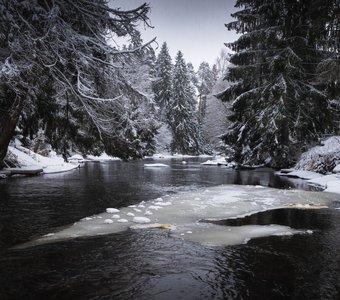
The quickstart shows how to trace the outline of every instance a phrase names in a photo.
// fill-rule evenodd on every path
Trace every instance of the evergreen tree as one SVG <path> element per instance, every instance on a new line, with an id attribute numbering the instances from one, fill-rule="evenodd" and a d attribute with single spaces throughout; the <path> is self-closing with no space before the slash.
<path id="1" fill-rule="evenodd" d="M 198 80 L 193 64 L 189 62 L 188 64 L 187 62 L 187 67 L 191 83 L 196 87 L 198 86 Z"/>
<path id="2" fill-rule="evenodd" d="M 228 131 L 223 137 L 224 141 L 235 148 L 236 158 L 239 163 L 256 165 L 265 163 L 275 167 L 283 167 L 292 164 L 300 150 L 310 142 L 316 139 L 320 133 L 326 132 L 329 128 L 330 113 L 326 96 L 314 83 L 315 71 L 317 64 L 324 55 L 317 47 L 317 33 L 312 25 L 318 20 L 318 15 L 314 13 L 316 0 L 312 4 L 310 0 L 292 1 L 286 0 L 276 1 L 268 0 L 260 1 L 238 0 L 236 6 L 244 9 L 232 15 L 238 20 L 227 24 L 228 30 L 235 30 L 242 35 L 237 41 L 227 45 L 235 52 L 230 61 L 234 66 L 229 69 L 227 79 L 235 83 L 218 96 L 223 100 L 232 102 L 233 115 L 229 118 L 233 122 Z M 326 27 L 326 17 L 320 27 Z"/>
<path id="3" fill-rule="evenodd" d="M 22 115 L 24 125 L 38 111 L 45 127 L 57 147 L 65 147 L 70 137 L 80 147 L 84 146 L 96 149 L 95 142 L 105 146 L 117 144 L 115 154 L 126 157 L 125 149 L 133 149 L 134 143 L 128 143 L 122 136 L 124 131 L 119 122 L 125 114 L 124 95 L 117 93 L 129 83 L 118 76 L 122 58 L 128 51 L 121 51 L 114 48 L 107 43 L 109 31 L 117 36 L 137 36 L 136 25 L 139 21 L 147 23 L 149 7 L 145 4 L 135 9 L 128 11 L 110 8 L 105 0 L 88 1 L 84 0 L 65 1 L 13 0 L 0 0 L 0 103 L 2 111 L 0 118 L 0 163 L 4 157 L 18 121 Z M 106 82 L 114 78 L 111 85 L 122 87 L 111 91 L 111 98 L 104 97 L 109 94 Z M 38 98 L 51 100 L 42 111 L 38 105 L 45 106 Z M 139 157 L 140 150 L 129 151 L 129 157 Z M 30 124 L 31 129 L 40 125 Z M 48 113 L 49 107 L 54 114 Z"/>
<path id="4" fill-rule="evenodd" d="M 198 114 L 200 123 L 202 121 L 205 115 L 206 111 L 206 101 L 207 95 L 211 93 L 213 87 L 216 82 L 215 77 L 215 75 L 207 62 L 202 62 L 199 67 L 198 71 L 197 72 L 197 85 L 199 100 Z"/>
<path id="5" fill-rule="evenodd" d="M 195 117 L 195 95 L 192 89 L 188 72 L 182 53 L 179 51 L 176 56 L 174 69 L 171 99 L 169 107 L 168 118 L 171 127 L 173 138 L 171 146 L 172 152 L 178 152 L 184 154 L 199 154 L 201 147 L 201 145 L 198 127 L 198 123 Z"/>
<path id="6" fill-rule="evenodd" d="M 155 102 L 158 106 L 160 110 L 160 117 L 162 121 L 164 121 L 168 112 L 169 107 L 168 107 L 171 95 L 172 83 L 172 62 L 166 42 L 164 42 L 162 46 L 155 65 L 155 72 L 156 78 L 153 87 Z"/>

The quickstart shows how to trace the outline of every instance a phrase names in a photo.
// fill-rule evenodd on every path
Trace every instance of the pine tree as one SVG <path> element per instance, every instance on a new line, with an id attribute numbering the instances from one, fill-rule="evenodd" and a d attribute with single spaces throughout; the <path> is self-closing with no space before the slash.
<path id="1" fill-rule="evenodd" d="M 198 127 L 198 123 L 195 117 L 195 95 L 192 89 L 188 72 L 182 53 L 179 51 L 176 56 L 174 69 L 171 99 L 169 107 L 168 118 L 171 127 L 173 138 L 171 146 L 172 152 L 178 152 L 184 154 L 199 154 L 201 147 L 201 145 Z"/>
<path id="2" fill-rule="evenodd" d="M 311 13 L 312 2 L 306 0 L 296 1 L 283 0 L 279 1 L 267 0 L 263 1 L 238 0 L 236 6 L 244 9 L 232 15 L 238 20 L 227 24 L 228 30 L 235 30 L 243 35 L 236 41 L 227 45 L 235 52 L 230 61 L 234 66 L 229 69 L 227 79 L 235 83 L 218 96 L 223 100 L 232 102 L 233 115 L 229 118 L 233 123 L 223 138 L 225 142 L 233 146 L 236 154 L 235 158 L 239 163 L 255 165 L 268 164 L 274 167 L 282 167 L 291 165 L 301 149 L 329 128 L 329 115 L 328 102 L 325 94 L 314 85 L 315 68 L 323 54 L 317 49 L 316 34 L 311 25 L 317 19 L 317 15 Z"/>
<path id="3" fill-rule="evenodd" d="M 166 42 L 164 42 L 162 46 L 155 65 L 155 72 L 156 78 L 153 87 L 155 102 L 158 106 L 160 110 L 160 119 L 165 122 L 168 111 L 168 107 L 171 95 L 172 83 L 172 62 Z"/>

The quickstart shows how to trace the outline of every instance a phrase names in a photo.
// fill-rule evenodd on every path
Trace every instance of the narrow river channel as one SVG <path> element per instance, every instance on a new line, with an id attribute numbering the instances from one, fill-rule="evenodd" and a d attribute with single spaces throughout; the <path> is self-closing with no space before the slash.
<path id="1" fill-rule="evenodd" d="M 167 230 L 158 229 L 137 231 L 131 230 L 106 235 L 77 238 L 20 249 L 14 247 L 88 216 L 103 213 L 107 207 L 120 208 L 157 198 L 224 184 L 262 186 L 283 189 L 310 189 L 302 180 L 288 180 L 275 176 L 273 170 L 267 169 L 236 171 L 223 167 L 201 166 L 202 158 L 186 158 L 186 165 L 179 159 L 123 162 L 119 161 L 89 162 L 79 169 L 71 172 L 34 177 L 14 178 L 0 181 L 0 299 L 186 299 L 340 299 L 340 212 L 337 208 L 340 201 L 340 195 L 327 196 L 333 200 L 330 209 L 300 210 L 287 211 L 282 209 L 256 215 L 245 220 L 234 220 L 238 225 L 259 224 L 276 224 L 313 230 L 313 234 L 300 234 L 288 236 L 272 236 L 253 239 L 245 244 L 229 246 L 209 246 L 187 240 L 170 237 Z M 144 163 L 160 162 L 170 166 L 166 168 L 143 168 Z"/>

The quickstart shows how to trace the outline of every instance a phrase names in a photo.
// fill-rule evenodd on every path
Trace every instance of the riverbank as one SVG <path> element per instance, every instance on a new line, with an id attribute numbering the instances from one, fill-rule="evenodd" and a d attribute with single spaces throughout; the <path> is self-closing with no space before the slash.
<path id="1" fill-rule="evenodd" d="M 276 173 L 277 175 L 304 179 L 311 185 L 321 188 L 327 192 L 336 193 L 340 194 L 340 136 L 333 136 L 323 141 L 320 141 L 320 145 L 314 147 L 302 154 L 300 159 L 293 169 L 284 169 Z"/>

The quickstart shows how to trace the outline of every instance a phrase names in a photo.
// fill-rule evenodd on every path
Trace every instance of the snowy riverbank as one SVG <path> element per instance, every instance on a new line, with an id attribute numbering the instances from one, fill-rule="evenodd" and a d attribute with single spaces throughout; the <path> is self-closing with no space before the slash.
<path id="1" fill-rule="evenodd" d="M 340 136 L 334 136 L 323 141 L 321 145 L 312 148 L 308 151 L 302 154 L 300 159 L 294 169 L 281 170 L 280 172 L 277 172 L 278 175 L 296 178 L 300 178 L 306 180 L 310 184 L 321 188 L 328 192 L 340 194 Z"/>
<path id="2" fill-rule="evenodd" d="M 80 164 L 76 164 L 64 162 L 63 158 L 57 155 L 55 152 L 51 151 L 49 158 L 36 153 L 24 147 L 20 146 L 15 147 L 11 146 L 8 148 L 8 152 L 7 156 L 10 160 L 15 162 L 16 167 L 23 168 L 40 168 L 44 171 L 41 173 L 47 174 L 65 172 L 78 168 Z"/>
<path id="3" fill-rule="evenodd" d="M 111 157 L 104 153 L 100 156 L 96 156 L 90 155 L 85 159 L 80 155 L 75 155 L 70 158 L 70 162 L 65 162 L 63 158 L 55 153 L 54 151 L 50 151 L 49 156 L 47 157 L 34 152 L 22 146 L 18 143 L 14 146 L 9 146 L 7 156 L 7 160 L 12 162 L 13 165 L 17 168 L 29 170 L 42 169 L 42 173 L 45 174 L 59 173 L 66 172 L 79 168 L 81 163 L 85 161 L 97 161 L 116 160 L 120 160 L 117 158 Z M 3 171 L 6 173 L 6 167 Z"/>

